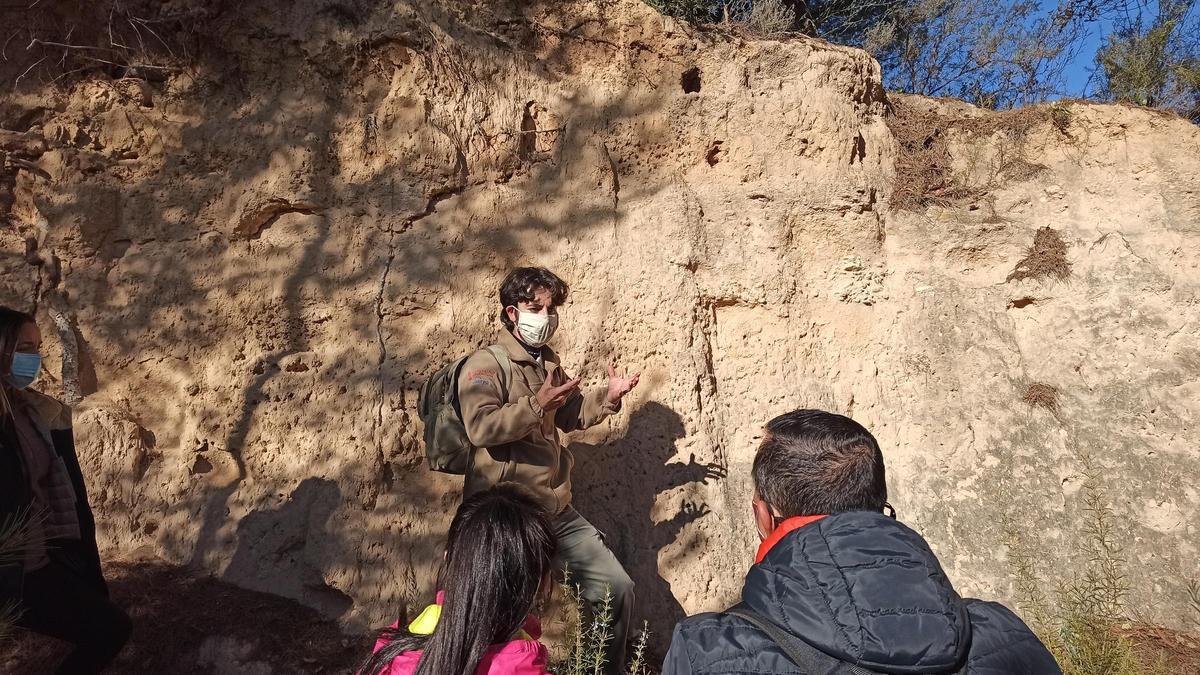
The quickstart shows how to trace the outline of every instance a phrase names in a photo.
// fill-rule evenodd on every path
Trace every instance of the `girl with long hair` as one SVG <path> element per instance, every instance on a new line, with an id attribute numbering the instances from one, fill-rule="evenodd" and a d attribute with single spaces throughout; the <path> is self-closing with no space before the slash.
<path id="1" fill-rule="evenodd" d="M 70 410 L 60 402 L 30 389 L 41 369 L 41 335 L 33 316 L 0 306 L 0 530 L 22 522 L 23 539 L 19 555 L 0 559 L 0 603 L 17 602 L 18 626 L 74 644 L 56 672 L 84 675 L 100 672 L 116 657 L 128 638 L 131 629 L 129 617 L 109 600 L 95 538 L 95 527 L 74 445 Z"/>
<path id="2" fill-rule="evenodd" d="M 506 482 L 464 500 L 450 526 L 444 563 L 439 577 L 438 603 L 430 606 L 407 627 L 397 624 L 381 633 L 374 652 L 360 670 L 360 675 L 537 675 L 545 673 L 547 650 L 539 641 L 541 625 L 531 612 L 550 590 L 556 550 L 555 538 L 549 519 L 532 494 L 518 485 Z"/>

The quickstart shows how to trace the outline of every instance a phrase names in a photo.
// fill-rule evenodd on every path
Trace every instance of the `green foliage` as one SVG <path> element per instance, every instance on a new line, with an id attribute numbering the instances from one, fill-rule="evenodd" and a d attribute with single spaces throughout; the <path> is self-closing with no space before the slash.
<path id="1" fill-rule="evenodd" d="M 590 617 L 584 609 L 586 602 L 581 596 L 580 589 L 564 583 L 560 588 L 563 603 L 565 628 L 562 646 L 565 648 L 554 655 L 549 671 L 557 675 L 602 675 L 606 661 L 605 648 L 613 638 L 612 625 L 614 618 L 612 611 L 612 596 L 608 592 Z M 634 646 L 634 652 L 626 671 L 627 675 L 650 675 L 645 659 L 649 636 L 648 625 L 644 623 L 643 628 Z"/>
<path id="2" fill-rule="evenodd" d="M 643 622 L 642 630 L 640 632 L 634 647 L 634 653 L 627 671 L 628 675 L 649 675 L 650 672 L 646 663 L 646 653 L 650 634 L 648 622 Z"/>
<path id="3" fill-rule="evenodd" d="M 1100 97 L 1174 111 L 1196 122 L 1200 122 L 1200 33 L 1200 22 L 1195 15 L 1195 0 L 1169 0 L 1159 4 L 1157 16 L 1146 26 L 1141 16 L 1122 23 L 1095 56 L 1101 78 Z"/>
<path id="4" fill-rule="evenodd" d="M 782 0 L 645 0 L 648 4 L 663 14 L 676 17 L 697 24 L 721 21 L 741 26 L 759 35 L 770 36 L 792 30 L 795 24 L 795 12 Z"/>
<path id="5" fill-rule="evenodd" d="M 1120 630 L 1125 622 L 1126 602 L 1129 586 L 1124 553 L 1116 535 L 1115 518 L 1095 472 L 1088 467 L 1083 488 L 1083 508 L 1087 518 L 1084 527 L 1086 564 L 1082 572 L 1057 589 L 1053 607 L 1043 592 L 1038 573 L 1039 559 L 1016 528 L 1008 527 L 1009 564 L 1016 582 L 1017 603 L 1029 624 L 1055 656 L 1066 675 L 1133 675 L 1154 671 L 1159 664 L 1141 662 L 1134 642 Z"/>
<path id="6" fill-rule="evenodd" d="M 719 17 L 720 4 L 711 0 L 645 0 L 647 4 L 663 14 L 697 24 L 715 22 Z"/>
<path id="7" fill-rule="evenodd" d="M 1095 54 L 1098 84 L 1074 95 L 1105 100 L 1119 100 L 1174 111 L 1198 123 L 1200 118 L 1200 0 L 1170 0 L 1150 5 L 1134 0 L 1058 0 L 1056 6 L 1036 0 L 1016 0 L 998 3 L 991 0 L 661 0 L 645 0 L 661 12 L 697 24 L 723 21 L 767 37 L 791 30 L 866 49 L 881 62 L 887 88 L 930 96 L 957 96 L 985 108 L 1007 109 L 1066 96 L 1066 70 L 1106 21 L 1116 20 L 1116 29 Z"/>
<path id="8" fill-rule="evenodd" d="M 1065 136 L 1070 136 L 1070 127 L 1074 116 L 1070 105 L 1065 103 L 1055 103 L 1050 108 L 1050 115 L 1052 124 L 1059 132 Z"/>
<path id="9" fill-rule="evenodd" d="M 991 0 L 911 0 L 905 7 L 866 29 L 862 46 L 879 59 L 890 87 L 911 93 L 935 96 L 955 95 L 987 108 L 1007 108 L 1045 100 L 1058 92 L 1081 30 L 1071 25 L 1061 25 L 1055 12 L 1045 10 L 1037 0 L 997 3 Z"/>
<path id="10" fill-rule="evenodd" d="M 744 20 L 747 27 L 752 31 L 758 34 L 767 36 L 774 35 L 791 30 L 795 23 L 795 15 L 792 9 L 784 4 L 782 0 L 755 0 L 746 15 Z"/>

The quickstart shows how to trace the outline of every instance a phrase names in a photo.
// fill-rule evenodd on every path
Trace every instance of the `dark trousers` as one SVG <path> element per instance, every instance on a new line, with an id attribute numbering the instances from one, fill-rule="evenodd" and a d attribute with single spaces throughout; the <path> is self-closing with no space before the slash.
<path id="1" fill-rule="evenodd" d="M 606 545 L 600 532 L 577 512 L 572 506 L 555 518 L 554 527 L 559 549 L 560 563 L 566 568 L 568 583 L 581 588 L 583 597 L 593 610 L 603 601 L 606 594 L 610 595 L 613 639 L 609 643 L 606 652 L 605 673 L 624 673 L 626 668 L 626 646 L 629 635 L 634 601 L 634 584 L 620 563 Z"/>
<path id="2" fill-rule="evenodd" d="M 55 671 L 62 675 L 91 675 L 100 672 L 113 661 L 128 640 L 132 626 L 126 613 L 110 601 L 94 580 L 85 579 L 79 572 L 52 553 L 50 564 L 25 576 L 21 604 L 22 615 L 16 624 L 20 627 L 72 643 L 75 647 Z"/>

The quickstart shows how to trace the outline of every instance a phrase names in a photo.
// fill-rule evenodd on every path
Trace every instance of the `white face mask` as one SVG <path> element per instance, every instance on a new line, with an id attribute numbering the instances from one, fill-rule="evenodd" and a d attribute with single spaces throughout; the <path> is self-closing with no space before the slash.
<path id="1" fill-rule="evenodd" d="M 518 311 L 518 315 L 516 323 L 516 331 L 521 340 L 531 347 L 540 348 L 550 341 L 558 326 L 558 315 L 538 314 Z"/>

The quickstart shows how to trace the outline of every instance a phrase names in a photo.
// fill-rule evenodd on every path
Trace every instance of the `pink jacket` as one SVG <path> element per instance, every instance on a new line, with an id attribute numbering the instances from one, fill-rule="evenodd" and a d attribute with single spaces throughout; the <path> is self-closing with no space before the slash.
<path id="1" fill-rule="evenodd" d="M 546 647 L 538 641 L 542 633 L 540 621 L 530 614 L 521 630 L 531 639 L 518 639 L 502 644 L 493 645 L 485 653 L 476 671 L 476 675 L 545 675 L 548 656 Z M 421 651 L 403 652 L 394 659 L 382 675 L 412 675 L 416 670 L 422 655 Z M 443 593 L 438 593 L 436 604 L 428 607 L 410 626 L 410 631 L 428 634 L 439 616 Z M 379 640 L 373 650 L 378 651 L 386 645 L 385 641 Z"/>

